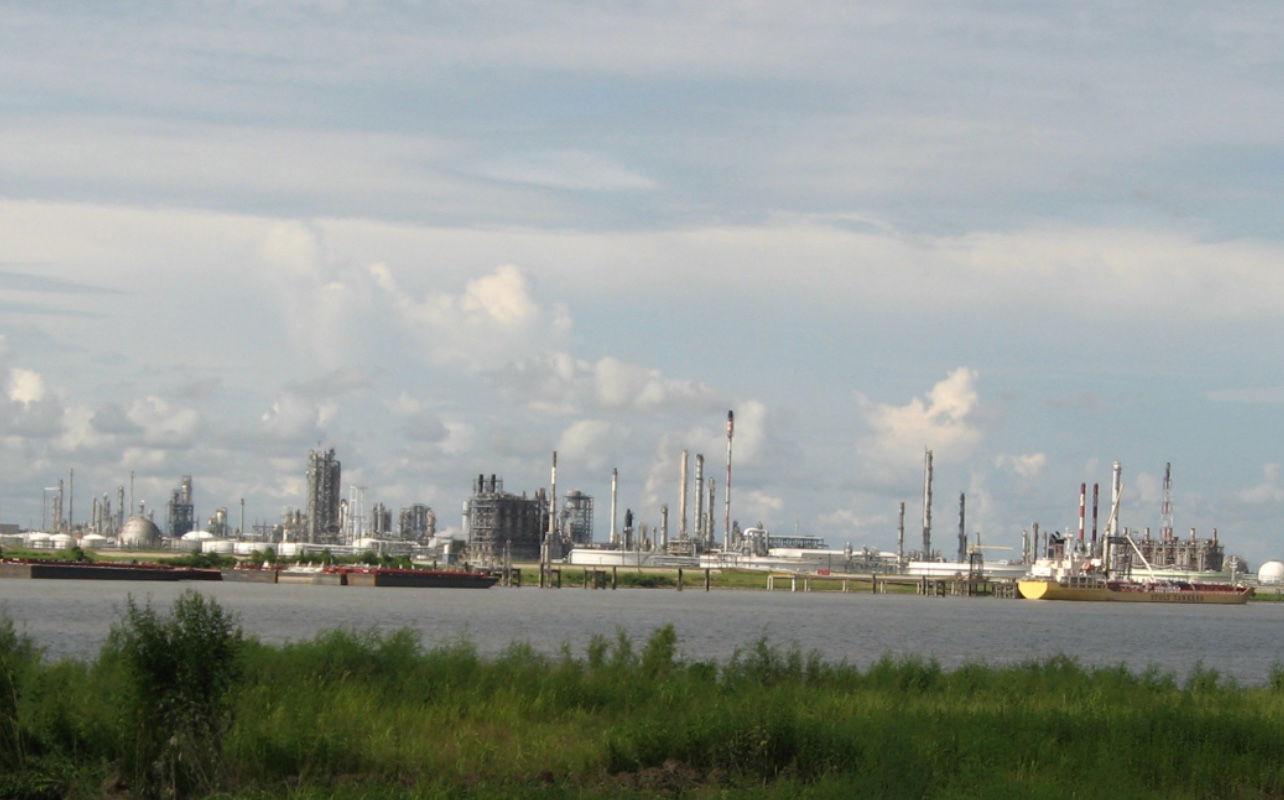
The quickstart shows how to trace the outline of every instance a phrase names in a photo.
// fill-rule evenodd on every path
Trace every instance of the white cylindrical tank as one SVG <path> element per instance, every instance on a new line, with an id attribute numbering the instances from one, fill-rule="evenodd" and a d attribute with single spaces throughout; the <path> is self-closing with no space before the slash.
<path id="1" fill-rule="evenodd" d="M 215 539 L 208 539 L 203 541 L 201 550 L 205 553 L 224 554 L 231 554 L 233 551 L 233 542 L 223 539 Z"/>
<path id="2" fill-rule="evenodd" d="M 277 552 L 279 556 L 286 557 L 290 557 L 297 556 L 300 552 L 300 547 L 299 543 L 293 542 L 282 542 L 277 547 Z"/>
<path id="3" fill-rule="evenodd" d="M 54 550 L 68 549 L 75 545 L 75 539 L 67 533 L 59 533 L 49 537 L 49 546 Z"/>
<path id="4" fill-rule="evenodd" d="M 29 547 L 37 549 L 44 549 L 50 547 L 50 534 L 42 532 L 33 532 L 25 535 L 25 544 Z"/>
<path id="5" fill-rule="evenodd" d="M 81 547 L 85 549 L 98 549 L 106 546 L 108 542 L 107 537 L 94 533 L 90 533 L 81 538 Z"/>
<path id="6" fill-rule="evenodd" d="M 1277 584 L 1284 583 L 1284 562 L 1277 560 L 1268 561 L 1261 565 L 1258 572 L 1258 581 L 1262 584 Z"/>

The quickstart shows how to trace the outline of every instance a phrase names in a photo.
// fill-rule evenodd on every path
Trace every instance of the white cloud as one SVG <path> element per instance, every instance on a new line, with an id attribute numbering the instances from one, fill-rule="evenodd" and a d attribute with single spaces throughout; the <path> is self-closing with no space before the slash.
<path id="1" fill-rule="evenodd" d="M 977 421 L 980 400 L 976 385 L 979 373 L 966 367 L 958 367 L 928 391 L 925 398 L 914 397 L 903 406 L 875 403 L 859 392 L 857 398 L 860 413 L 871 432 L 859 442 L 859 451 L 867 463 L 881 463 L 904 464 L 919 461 L 923 448 L 933 450 L 935 459 L 944 461 L 961 459 L 970 454 L 981 441 L 983 432 Z"/>
<path id="2" fill-rule="evenodd" d="M 327 260 L 319 231 L 312 225 L 298 221 L 282 221 L 271 225 L 264 234 L 259 253 L 262 263 L 291 277 L 315 277 Z"/>
<path id="3" fill-rule="evenodd" d="M 65 411 L 60 399 L 48 391 L 42 375 L 29 369 L 15 367 L 9 369 L 6 382 L 4 399 L 0 404 L 0 431 L 35 440 L 46 440 L 58 436 L 63 431 Z"/>
<path id="4" fill-rule="evenodd" d="M 593 369 L 594 396 L 598 405 L 606 409 L 623 409 L 646 410 L 664 407 L 680 407 L 694 409 L 709 407 L 716 399 L 713 390 L 706 384 L 693 380 L 679 380 L 665 377 L 660 370 L 627 363 L 611 357 L 605 357 L 596 362 Z"/>
<path id="5" fill-rule="evenodd" d="M 607 421 L 590 419 L 577 421 L 566 428 L 558 439 L 557 450 L 560 458 L 593 471 L 601 470 L 606 466 L 617 451 L 621 434 Z"/>
<path id="6" fill-rule="evenodd" d="M 261 414 L 259 429 L 262 433 L 274 439 L 296 442 L 305 442 L 324 437 L 324 421 L 328 416 L 319 403 L 309 399 L 296 392 L 286 391 L 279 394 L 268 409 Z"/>
<path id="7" fill-rule="evenodd" d="M 150 395 L 134 400 L 127 412 L 127 418 L 141 429 L 143 443 L 153 447 L 174 449 L 188 447 L 197 441 L 203 430 L 203 418 L 196 409 L 179 407 L 160 397 Z"/>
<path id="8" fill-rule="evenodd" d="M 762 523 L 779 535 L 784 533 L 783 520 L 780 520 L 780 513 L 785 507 L 785 500 L 779 496 L 757 489 L 744 491 L 733 491 L 732 506 L 732 516 L 739 521 L 742 529 Z M 720 504 L 716 517 L 718 525 L 718 537 L 721 541 L 723 517 Z"/>
<path id="9" fill-rule="evenodd" d="M 1281 479 L 1281 465 L 1277 463 L 1268 463 L 1263 466 L 1263 481 L 1257 485 L 1240 490 L 1237 494 L 1238 499 L 1246 503 L 1257 504 L 1276 504 L 1284 502 L 1284 483 Z"/>
<path id="10" fill-rule="evenodd" d="M 570 331 L 570 317 L 562 307 L 542 308 L 534 299 L 525 273 L 513 265 L 503 265 L 486 274 L 470 280 L 459 295 L 436 291 L 418 298 L 402 288 L 388 265 L 376 264 L 369 268 L 369 274 L 390 303 L 398 321 L 416 337 L 430 360 L 439 365 L 463 366 L 477 370 L 496 367 L 534 352 L 556 348 Z"/>
<path id="11" fill-rule="evenodd" d="M 621 166 L 601 155 L 579 151 L 548 151 L 523 158 L 507 157 L 482 165 L 481 174 L 498 180 L 532 184 L 557 189 L 600 191 L 627 191 L 650 190 L 656 188 L 655 182 L 644 176 Z"/>
<path id="12" fill-rule="evenodd" d="M 44 399 L 46 390 L 42 376 L 31 370 L 20 368 L 10 368 L 7 389 L 8 397 L 11 401 L 27 406 L 37 403 Z"/>
<path id="13" fill-rule="evenodd" d="M 1011 471 L 1020 478 L 1027 479 L 1035 478 L 1043 472 L 1047 465 L 1047 455 L 1042 452 L 1022 455 L 1002 454 L 995 459 L 995 465 L 1001 469 L 1006 469 Z"/>

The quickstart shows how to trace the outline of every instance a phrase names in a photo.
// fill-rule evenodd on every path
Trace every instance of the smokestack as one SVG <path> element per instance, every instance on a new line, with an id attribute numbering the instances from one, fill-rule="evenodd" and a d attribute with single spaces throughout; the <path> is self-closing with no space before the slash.
<path id="1" fill-rule="evenodd" d="M 619 534 L 617 530 L 617 505 L 618 469 L 613 467 L 611 479 L 611 498 L 610 521 L 610 544 L 619 546 Z"/>
<path id="2" fill-rule="evenodd" d="M 1112 488 L 1111 513 L 1108 519 L 1106 533 L 1108 537 L 1116 535 L 1118 520 L 1119 505 L 1121 501 L 1122 485 L 1122 470 L 1120 462 L 1114 461 L 1112 468 Z"/>
<path id="3" fill-rule="evenodd" d="M 697 454 L 695 469 L 695 490 L 697 501 L 695 539 L 704 542 L 704 526 L 705 522 L 704 501 L 704 481 L 703 474 L 704 458 L 702 454 Z"/>
<path id="4" fill-rule="evenodd" d="M 960 492 L 959 501 L 959 520 L 958 543 L 958 561 L 963 563 L 967 558 L 967 538 L 965 526 L 965 494 Z"/>
<path id="5" fill-rule="evenodd" d="M 680 469 L 679 519 L 679 537 L 685 539 L 688 534 L 688 515 L 687 511 L 688 493 L 688 468 L 689 454 L 687 450 L 683 449 L 681 454 Z"/>
<path id="6" fill-rule="evenodd" d="M 1079 499 L 1078 541 L 1081 546 L 1085 540 L 1086 504 L 1086 483 L 1081 483 Z"/>
<path id="7" fill-rule="evenodd" d="M 905 502 L 901 502 L 899 506 L 899 518 L 897 544 L 898 565 L 904 565 L 904 545 L 905 523 L 905 514 L 906 506 Z"/>
<path id="8" fill-rule="evenodd" d="M 1165 464 L 1165 471 L 1162 490 L 1161 515 L 1161 539 L 1165 542 L 1172 542 L 1174 537 L 1171 496 L 1172 491 L 1171 472 L 1171 462 Z"/>
<path id="9" fill-rule="evenodd" d="M 710 477 L 707 481 L 708 493 L 708 507 L 706 529 L 707 544 L 711 549 L 715 543 L 716 536 L 715 510 L 716 506 L 715 499 L 716 495 L 714 478 Z"/>
<path id="10" fill-rule="evenodd" d="M 661 550 L 667 552 L 668 540 L 669 508 L 667 504 L 662 504 L 661 509 L 661 523 L 660 546 Z"/>
<path id="11" fill-rule="evenodd" d="M 923 560 L 931 561 L 931 519 L 933 462 L 933 452 L 928 448 L 925 452 L 924 487 L 923 512 Z"/>
<path id="12" fill-rule="evenodd" d="M 1093 490 L 1093 500 L 1092 523 L 1091 540 L 1092 552 L 1096 552 L 1098 536 L 1099 493 L 1099 484 L 1094 483 Z"/>
<path id="13" fill-rule="evenodd" d="M 551 488 L 549 502 L 549 517 L 547 543 L 546 548 L 555 539 L 557 531 L 557 453 L 554 449 L 552 453 L 551 468 Z M 551 557 L 551 553 L 546 553 L 547 556 Z"/>
<path id="14" fill-rule="evenodd" d="M 727 454 L 724 508 L 724 532 L 723 549 L 729 551 L 732 545 L 731 538 L 731 498 L 732 476 L 732 443 L 734 431 L 734 416 L 733 411 L 729 410 L 727 416 Z"/>

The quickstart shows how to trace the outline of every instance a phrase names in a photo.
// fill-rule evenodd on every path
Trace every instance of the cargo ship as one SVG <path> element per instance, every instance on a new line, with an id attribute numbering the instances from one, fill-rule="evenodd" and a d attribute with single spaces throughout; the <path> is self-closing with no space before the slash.
<path id="1" fill-rule="evenodd" d="M 1160 581 L 1112 580 L 1099 575 L 1082 574 L 1059 577 L 1029 577 L 1018 580 L 1017 588 L 1023 598 L 1034 600 L 1111 601 L 1239 605 L 1247 603 L 1254 591 L 1252 587 L 1239 584 L 1199 583 L 1184 581 Z"/>

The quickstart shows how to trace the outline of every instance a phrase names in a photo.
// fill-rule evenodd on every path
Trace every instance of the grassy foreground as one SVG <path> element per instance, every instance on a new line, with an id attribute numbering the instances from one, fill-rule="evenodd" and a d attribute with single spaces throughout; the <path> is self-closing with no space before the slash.
<path id="1" fill-rule="evenodd" d="M 863 670 L 757 641 L 723 664 L 683 660 L 672 627 L 658 628 L 645 643 L 594 638 L 582 649 L 545 657 L 518 643 L 496 658 L 482 658 L 466 641 L 426 649 L 410 631 L 387 634 L 337 631 L 285 646 L 267 646 L 241 636 L 234 619 L 193 591 L 166 612 L 130 604 L 96 660 L 50 663 L 8 623 L 0 624 L 0 796 L 8 797 L 449 798 L 741 797 L 762 798 L 883 797 L 999 798 L 1026 797 L 1251 798 L 1284 794 L 1284 762 L 1279 757 L 1284 714 L 1284 670 L 1263 687 L 1239 687 L 1206 669 L 1185 676 L 1085 668 L 1064 657 L 1012 667 L 969 666 L 948 672 L 929 661 L 884 659 Z"/>

